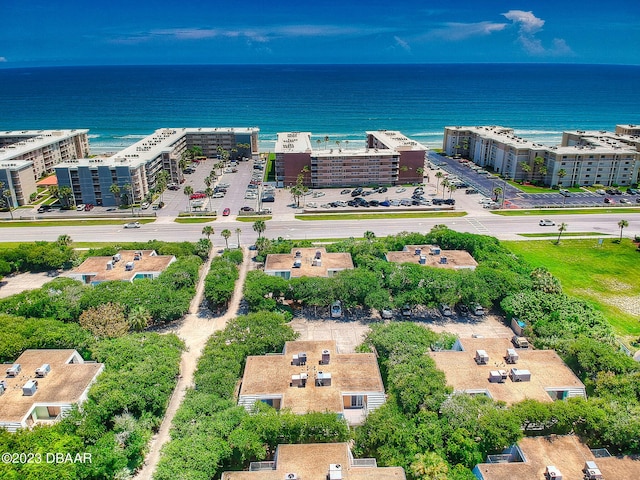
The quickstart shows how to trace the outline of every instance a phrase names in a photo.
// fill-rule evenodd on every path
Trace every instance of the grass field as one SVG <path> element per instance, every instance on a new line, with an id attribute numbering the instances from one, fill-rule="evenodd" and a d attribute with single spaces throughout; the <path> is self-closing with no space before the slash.
<path id="1" fill-rule="evenodd" d="M 212 222 L 216 220 L 216 216 L 210 216 L 206 217 L 179 217 L 174 219 L 174 223 L 184 224 L 188 224 L 205 223 Z"/>
<path id="2" fill-rule="evenodd" d="M 614 213 L 618 214 L 633 213 L 640 213 L 640 207 L 595 207 L 593 208 L 574 208 L 552 209 L 537 209 L 521 210 L 517 209 L 511 210 L 495 210 L 491 211 L 492 214 L 504 216 L 539 216 L 544 217 L 550 215 L 575 214 L 607 214 Z"/>
<path id="3" fill-rule="evenodd" d="M 142 224 L 151 223 L 155 221 L 155 218 L 135 218 L 131 219 L 107 219 L 101 220 L 97 219 L 89 220 L 52 220 L 30 221 L 8 221 L 0 222 L 0 227 L 46 227 L 69 226 L 114 225 L 123 225 L 131 221 L 137 221 Z"/>
<path id="4" fill-rule="evenodd" d="M 605 239 L 600 247 L 597 239 L 582 239 L 562 240 L 558 246 L 554 240 L 524 241 L 513 241 L 503 242 L 506 246 L 533 266 L 544 266 L 561 281 L 565 293 L 579 297 L 588 301 L 606 317 L 619 336 L 637 338 L 640 334 L 640 271 L 637 267 L 640 257 L 640 253 L 629 239 L 625 239 L 620 243 L 615 243 L 615 239 Z"/>
<path id="5" fill-rule="evenodd" d="M 326 214 L 304 214 L 295 216 L 296 219 L 309 221 L 318 220 L 360 220 L 400 218 L 428 218 L 451 217 L 459 217 L 466 216 L 468 212 L 450 211 L 443 211 L 439 212 L 409 212 L 387 213 L 348 213 Z"/>
<path id="6" fill-rule="evenodd" d="M 262 215 L 258 215 L 240 216 L 240 215 L 236 217 L 236 220 L 242 222 L 254 222 L 260 220 L 267 221 L 272 219 L 272 216 Z"/>
<path id="7" fill-rule="evenodd" d="M 519 233 L 518 236 L 526 237 L 531 238 L 557 238 L 559 232 L 548 232 L 546 233 Z M 599 236 L 597 237 L 606 236 L 610 235 L 596 232 L 565 232 L 562 234 L 562 238 L 568 237 L 589 236 Z"/>

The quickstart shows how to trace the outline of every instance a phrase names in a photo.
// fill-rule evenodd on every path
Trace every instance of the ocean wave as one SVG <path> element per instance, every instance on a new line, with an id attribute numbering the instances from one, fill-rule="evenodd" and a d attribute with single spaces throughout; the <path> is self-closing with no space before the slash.
<path id="1" fill-rule="evenodd" d="M 444 128 L 443 130 L 437 131 L 418 132 L 407 134 L 407 136 L 414 137 L 431 137 L 438 136 L 443 137 L 444 135 Z"/>
<path id="2" fill-rule="evenodd" d="M 102 136 L 99 134 L 88 134 L 87 136 L 89 139 L 98 138 Z"/>
<path id="3" fill-rule="evenodd" d="M 128 135 L 119 136 L 115 135 L 114 134 L 113 138 L 124 139 L 143 139 L 147 137 L 149 135 L 139 134 L 130 134 Z"/>

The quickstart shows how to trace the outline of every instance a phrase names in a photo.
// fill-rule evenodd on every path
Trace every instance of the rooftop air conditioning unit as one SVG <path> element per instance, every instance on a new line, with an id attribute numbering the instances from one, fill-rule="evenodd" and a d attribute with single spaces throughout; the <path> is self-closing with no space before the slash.
<path id="1" fill-rule="evenodd" d="M 329 480 L 341 480 L 343 479 L 342 472 L 342 465 L 340 464 L 330 464 L 329 469 L 329 477 L 328 475 Z"/>
<path id="2" fill-rule="evenodd" d="M 604 478 L 604 477 L 598 467 L 594 461 L 587 461 L 583 470 L 586 479 L 591 480 L 599 480 Z"/>
<path id="3" fill-rule="evenodd" d="M 113 256 L 112 258 L 114 263 L 120 261 L 121 259 L 121 255 L 122 254 L 118 253 L 114 255 Z"/>
<path id="4" fill-rule="evenodd" d="M 286 473 L 284 477 L 285 480 L 299 480 L 299 478 L 297 474 L 295 473 Z"/>
<path id="5" fill-rule="evenodd" d="M 300 259 L 296 258 L 294 261 L 292 269 L 293 268 L 301 268 L 301 263 Z"/>
<path id="6" fill-rule="evenodd" d="M 19 364 L 13 364 L 6 372 L 7 377 L 16 377 L 21 370 L 21 365 Z"/>
<path id="7" fill-rule="evenodd" d="M 23 387 L 23 396 L 32 396 L 36 393 L 38 384 L 37 380 L 29 380 Z"/>
<path id="8" fill-rule="evenodd" d="M 488 364 L 489 360 L 489 356 L 485 350 L 476 350 L 475 359 L 476 363 L 479 365 L 484 365 Z"/>
<path id="9" fill-rule="evenodd" d="M 130 271 L 134 269 L 134 262 L 127 262 L 125 266 L 125 270 L 128 271 Z"/>
<path id="10" fill-rule="evenodd" d="M 106 270 L 112 270 L 113 268 L 113 261 L 108 261 L 110 262 L 107 262 L 106 266 Z"/>
<path id="11" fill-rule="evenodd" d="M 0 380 L 0 395 L 2 395 L 5 391 L 7 388 L 7 386 L 6 381 L 2 380 L 1 382 Z"/>
<path id="12" fill-rule="evenodd" d="M 514 364 L 518 362 L 519 358 L 519 356 L 515 349 L 509 348 L 507 351 L 505 358 L 506 363 L 510 364 Z"/>
<path id="13" fill-rule="evenodd" d="M 326 365 L 330 363 L 330 351 L 325 349 L 325 350 L 322 351 L 321 364 Z"/>
<path id="14" fill-rule="evenodd" d="M 35 370 L 35 374 L 37 378 L 44 378 L 51 370 L 50 365 L 48 364 L 43 364 L 42 366 Z"/>
<path id="15" fill-rule="evenodd" d="M 559 469 L 554 466 L 547 466 L 545 472 L 545 477 L 550 480 L 552 479 L 557 480 L 562 480 L 563 476 Z"/>
<path id="16" fill-rule="evenodd" d="M 447 257 L 441 257 L 440 260 L 440 264 L 447 264 Z"/>

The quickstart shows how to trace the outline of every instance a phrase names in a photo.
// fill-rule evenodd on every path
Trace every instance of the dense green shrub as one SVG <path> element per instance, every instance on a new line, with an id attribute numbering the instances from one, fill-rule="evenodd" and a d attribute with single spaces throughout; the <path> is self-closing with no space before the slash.
<path id="1" fill-rule="evenodd" d="M 204 294 L 210 306 L 218 308 L 224 307 L 230 299 L 234 290 L 236 281 L 239 276 L 238 268 L 234 262 L 228 259 L 228 257 L 217 257 L 212 260 L 210 269 L 205 279 L 205 289 Z"/>

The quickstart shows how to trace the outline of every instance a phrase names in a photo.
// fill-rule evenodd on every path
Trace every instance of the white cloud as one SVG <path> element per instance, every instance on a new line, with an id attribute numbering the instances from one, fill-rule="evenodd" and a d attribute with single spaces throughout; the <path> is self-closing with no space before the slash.
<path id="1" fill-rule="evenodd" d="M 6 57 L 2 56 L 0 56 L 0 63 L 4 63 L 8 61 L 7 60 Z"/>
<path id="2" fill-rule="evenodd" d="M 536 17 L 531 11 L 511 10 L 509 12 L 502 14 L 505 17 L 510 20 L 515 24 L 519 25 L 521 34 L 533 34 L 541 30 L 545 23 L 545 21 Z"/>
<path id="3" fill-rule="evenodd" d="M 437 37 L 452 41 L 457 41 L 472 37 L 489 35 L 495 32 L 503 30 L 508 24 L 483 21 L 482 22 L 470 23 L 460 23 L 454 22 L 446 23 L 443 27 L 431 31 L 427 36 L 432 37 Z"/>
<path id="4" fill-rule="evenodd" d="M 545 24 L 545 20 L 539 18 L 534 15 L 532 11 L 512 10 L 502 14 L 506 18 L 511 21 L 513 25 L 518 27 L 518 40 L 528 54 L 539 56 L 562 56 L 573 55 L 573 52 L 564 39 L 556 38 L 553 41 L 553 45 L 550 49 L 545 47 L 540 39 L 536 37 L 536 34 L 541 31 Z"/>
<path id="5" fill-rule="evenodd" d="M 411 48 L 408 42 L 397 36 L 394 36 L 395 44 L 397 46 L 398 46 L 407 52 L 411 52 Z"/>

